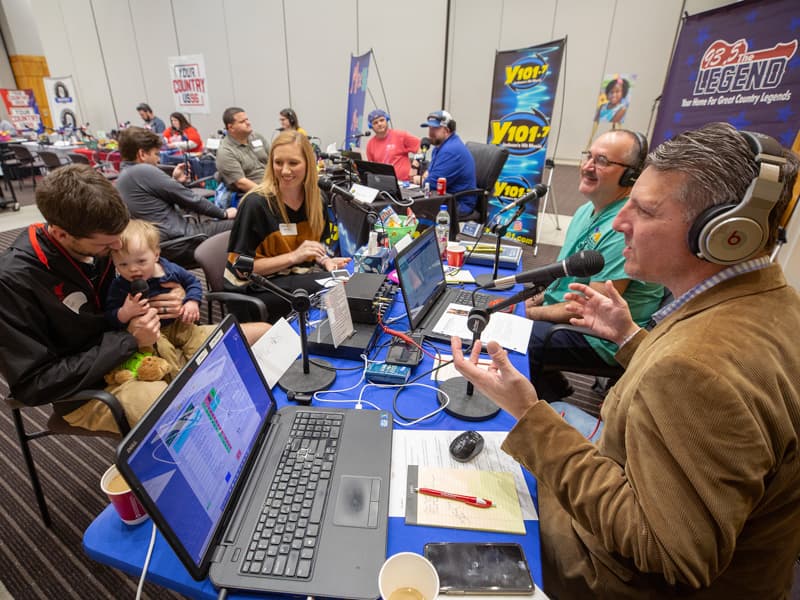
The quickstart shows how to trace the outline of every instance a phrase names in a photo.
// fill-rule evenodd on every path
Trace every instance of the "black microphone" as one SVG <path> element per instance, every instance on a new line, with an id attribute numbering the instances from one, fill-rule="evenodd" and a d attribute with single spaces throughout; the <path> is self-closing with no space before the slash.
<path id="1" fill-rule="evenodd" d="M 149 291 L 149 287 L 146 280 L 140 278 L 136 278 L 130 282 L 130 295 L 134 296 L 140 293 L 142 294 L 142 297 L 147 297 L 147 292 Z"/>
<path id="2" fill-rule="evenodd" d="M 227 133 L 225 130 L 217 130 L 217 134 L 221 137 L 223 138 L 226 137 Z"/>
<path id="3" fill-rule="evenodd" d="M 357 133 L 352 135 L 351 137 L 353 138 L 364 137 L 369 137 L 372 133 L 372 132 L 368 130 L 361 133 Z"/>
<path id="4" fill-rule="evenodd" d="M 323 159 L 327 159 L 334 160 L 341 158 L 341 154 L 337 152 L 333 153 L 329 153 L 321 152 L 319 154 L 319 158 Z"/>
<path id="5" fill-rule="evenodd" d="M 318 181 L 318 187 L 322 190 L 330 194 L 337 194 L 339 195 L 349 202 L 357 201 L 356 200 L 355 196 L 347 190 L 336 185 L 329 177 L 321 176 Z"/>
<path id="6" fill-rule="evenodd" d="M 420 149 L 424 154 L 430 148 L 431 144 L 431 140 L 427 137 L 423 137 L 420 141 Z"/>
<path id="7" fill-rule="evenodd" d="M 343 198 L 349 204 L 366 215 L 367 222 L 371 227 L 378 219 L 377 213 L 358 201 L 352 193 L 334 184 L 330 178 L 323 176 L 318 179 L 318 187 L 329 194 L 336 194 Z"/>
<path id="8" fill-rule="evenodd" d="M 512 286 L 518 283 L 535 283 L 541 285 L 548 285 L 557 279 L 567 276 L 588 277 L 601 271 L 604 266 L 604 259 L 601 253 L 595 250 L 583 250 L 560 261 L 532 269 L 516 275 L 495 279 L 485 288 L 504 288 Z"/>
<path id="9" fill-rule="evenodd" d="M 543 184 L 537 184 L 532 190 L 532 191 L 503 207 L 495 216 L 499 215 L 517 208 L 518 206 L 522 205 L 535 198 L 541 198 L 547 193 L 548 187 Z"/>

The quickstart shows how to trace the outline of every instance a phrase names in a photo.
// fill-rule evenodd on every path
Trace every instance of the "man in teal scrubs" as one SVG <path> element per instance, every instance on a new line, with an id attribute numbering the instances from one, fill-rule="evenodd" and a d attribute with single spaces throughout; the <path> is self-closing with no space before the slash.
<path id="1" fill-rule="evenodd" d="M 646 157 L 646 149 L 643 145 L 644 137 L 625 130 L 613 130 L 599 136 L 590 149 L 582 153 L 579 190 L 589 201 L 577 210 L 567 230 L 564 244 L 558 256 L 559 260 L 582 250 L 597 250 L 604 256 L 604 269 L 592 277 L 567 277 L 556 280 L 542 293 L 526 302 L 526 315 L 534 321 L 528 354 L 531 377 L 540 399 L 555 401 L 570 394 L 572 390 L 563 375 L 556 371 L 537 374 L 537 368 L 544 358 L 548 363 L 563 365 L 615 365 L 616 346 L 612 342 L 572 332 L 558 332 L 550 341 L 545 358 L 542 349 L 544 337 L 554 324 L 567 323 L 572 315 L 565 310 L 564 296 L 571 282 L 585 283 L 602 293 L 605 280 L 611 280 L 630 306 L 634 320 L 641 326 L 646 325 L 652 314 L 659 306 L 663 296 L 663 288 L 659 285 L 629 279 L 625 273 L 622 252 L 625 246 L 624 236 L 612 229 L 611 223 L 627 200 L 632 185 Z"/>

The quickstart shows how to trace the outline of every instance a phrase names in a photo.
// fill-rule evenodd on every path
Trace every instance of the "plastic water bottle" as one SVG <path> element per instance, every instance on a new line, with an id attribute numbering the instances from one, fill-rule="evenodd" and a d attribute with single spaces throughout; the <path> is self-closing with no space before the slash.
<path id="1" fill-rule="evenodd" d="M 444 258 L 449 239 L 450 227 L 450 216 L 446 204 L 442 204 L 436 218 L 436 237 L 439 245 L 440 255 Z"/>

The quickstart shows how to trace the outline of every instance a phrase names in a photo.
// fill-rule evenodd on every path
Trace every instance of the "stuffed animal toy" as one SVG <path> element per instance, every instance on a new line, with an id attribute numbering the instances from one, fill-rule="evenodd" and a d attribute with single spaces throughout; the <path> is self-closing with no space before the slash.
<path id="1" fill-rule="evenodd" d="M 163 358 L 148 353 L 138 352 L 109 373 L 105 375 L 104 379 L 108 385 L 118 385 L 130 380 L 135 379 L 142 381 L 156 381 L 164 379 L 172 370 L 168 362 Z"/>

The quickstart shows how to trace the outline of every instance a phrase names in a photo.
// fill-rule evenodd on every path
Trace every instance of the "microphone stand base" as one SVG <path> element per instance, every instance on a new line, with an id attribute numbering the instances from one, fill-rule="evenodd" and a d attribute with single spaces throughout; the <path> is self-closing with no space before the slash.
<path id="1" fill-rule="evenodd" d="M 492 275 L 488 273 L 484 273 L 479 275 L 475 277 L 476 285 L 479 287 L 486 287 L 490 285 L 493 280 Z"/>
<path id="2" fill-rule="evenodd" d="M 500 408 L 483 394 L 475 389 L 472 395 L 467 394 L 467 382 L 465 378 L 459 377 L 450 379 L 439 383 L 440 392 L 437 393 L 437 398 L 440 405 L 445 403 L 446 399 L 441 392 L 446 393 L 450 400 L 444 411 L 453 417 L 468 421 L 483 421 L 491 419 L 500 412 Z"/>
<path id="3" fill-rule="evenodd" d="M 329 362 L 315 358 L 314 361 L 309 363 L 309 373 L 304 373 L 303 366 L 303 360 L 300 358 L 295 361 L 278 381 L 278 385 L 287 392 L 292 391 L 296 393 L 307 394 L 311 394 L 318 391 L 328 389 L 336 378 L 336 373 L 333 366 Z"/>

